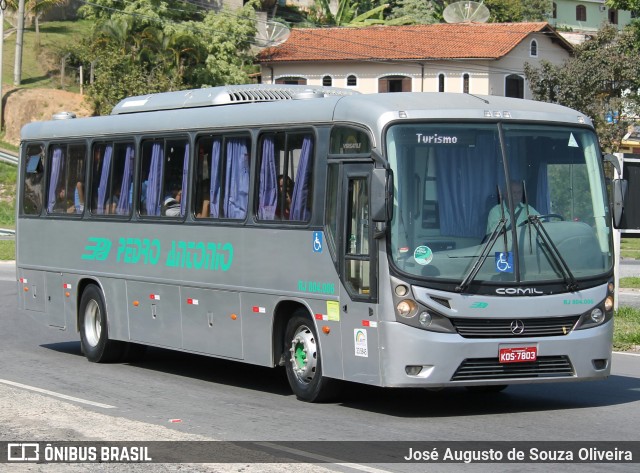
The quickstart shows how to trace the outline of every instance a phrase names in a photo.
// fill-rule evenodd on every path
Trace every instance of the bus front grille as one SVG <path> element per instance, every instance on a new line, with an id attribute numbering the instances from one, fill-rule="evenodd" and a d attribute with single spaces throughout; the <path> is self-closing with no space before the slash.
<path id="1" fill-rule="evenodd" d="M 505 380 L 522 378 L 557 377 L 570 377 L 575 375 L 574 370 L 567 356 L 547 356 L 545 357 L 539 357 L 535 362 L 517 363 L 499 363 L 498 358 L 491 358 L 469 359 L 464 360 L 458 368 L 451 379 L 453 381 Z"/>
<path id="2" fill-rule="evenodd" d="M 580 316 L 569 316 L 567 317 L 527 318 L 515 319 L 487 319 L 465 318 L 450 318 L 459 335 L 465 338 L 502 338 L 563 336 L 569 334 L 578 320 Z"/>

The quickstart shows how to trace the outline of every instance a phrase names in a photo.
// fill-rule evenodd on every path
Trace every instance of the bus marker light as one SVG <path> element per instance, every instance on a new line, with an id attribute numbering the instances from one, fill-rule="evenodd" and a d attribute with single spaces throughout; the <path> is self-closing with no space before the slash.
<path id="1" fill-rule="evenodd" d="M 22 283 L 26 284 L 28 282 L 27 279 L 28 278 L 21 278 L 18 280 Z"/>
<path id="2" fill-rule="evenodd" d="M 323 333 L 328 334 L 329 334 L 331 330 L 329 326 L 323 326 L 322 329 Z"/>
<path id="3" fill-rule="evenodd" d="M 24 287 L 24 291 L 27 292 L 29 291 L 29 288 L 28 287 Z"/>
<path id="4" fill-rule="evenodd" d="M 194 299 L 191 298 L 187 299 L 187 304 L 192 305 L 199 305 L 199 303 L 198 299 Z"/>
<path id="5" fill-rule="evenodd" d="M 64 283 L 63 286 L 63 288 L 68 289 L 72 289 L 72 285 L 68 283 Z"/>
<path id="6" fill-rule="evenodd" d="M 237 315 L 235 314 L 231 314 L 231 316 L 230 316 L 232 320 L 236 320 L 237 319 Z"/>
<path id="7" fill-rule="evenodd" d="M 70 297 L 70 293 L 67 291 L 66 293 L 65 291 L 65 296 L 68 297 Z"/>
<path id="8" fill-rule="evenodd" d="M 183 421 L 180 419 L 170 419 L 169 422 L 172 423 L 180 423 Z"/>
<path id="9" fill-rule="evenodd" d="M 253 306 L 252 309 L 253 312 L 256 313 L 266 313 L 266 308 L 264 307 Z"/>
<path id="10" fill-rule="evenodd" d="M 150 294 L 149 298 L 153 300 L 160 300 L 160 295 L 158 294 Z"/>
<path id="11" fill-rule="evenodd" d="M 362 320 L 362 326 L 367 327 L 377 328 L 377 323 L 376 321 Z"/>
<path id="12" fill-rule="evenodd" d="M 133 305 L 134 307 L 138 307 L 139 305 L 139 301 L 135 300 L 137 301 L 133 301 Z"/>
<path id="13" fill-rule="evenodd" d="M 408 294 L 408 290 L 407 286 L 403 285 L 399 285 L 395 288 L 395 292 L 397 296 L 402 297 L 406 296 Z"/>
<path id="14" fill-rule="evenodd" d="M 328 315 L 320 314 L 315 314 L 315 319 L 318 320 L 329 320 Z"/>

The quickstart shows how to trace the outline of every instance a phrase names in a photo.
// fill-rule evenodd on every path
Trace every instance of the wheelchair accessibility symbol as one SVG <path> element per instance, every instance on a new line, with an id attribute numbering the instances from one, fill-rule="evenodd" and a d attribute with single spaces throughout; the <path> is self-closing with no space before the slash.
<path id="1" fill-rule="evenodd" d="M 313 234 L 313 251 L 317 253 L 321 253 L 323 248 L 323 243 L 322 232 L 320 231 L 314 231 Z"/>
<path id="2" fill-rule="evenodd" d="M 508 273 L 513 273 L 513 256 L 512 252 L 495 252 L 495 266 L 497 272 Z"/>

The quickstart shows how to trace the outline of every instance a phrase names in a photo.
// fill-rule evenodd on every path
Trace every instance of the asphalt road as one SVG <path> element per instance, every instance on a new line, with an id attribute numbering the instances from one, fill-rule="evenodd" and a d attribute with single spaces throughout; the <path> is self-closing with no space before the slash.
<path id="1" fill-rule="evenodd" d="M 455 388 L 436 392 L 412 389 L 385 389 L 349 384 L 341 402 L 314 405 L 297 401 L 289 389 L 283 371 L 151 348 L 144 360 L 134 364 L 95 365 L 84 360 L 76 334 L 49 328 L 16 311 L 16 287 L 10 268 L 0 264 L 0 440 L 131 440 L 133 433 L 149 440 L 168 438 L 266 442 L 307 440 L 312 441 L 487 441 L 640 441 L 640 356 L 614 353 L 612 374 L 606 381 L 512 386 L 500 394 L 482 395 Z M 506 465 L 479 464 L 465 466 L 471 471 L 603 471 L 603 464 L 548 464 Z M 318 470 L 383 472 L 415 472 L 417 465 L 399 463 L 370 465 L 364 463 L 316 465 Z M 251 465 L 248 458 L 243 466 L 228 470 L 217 468 L 212 471 L 303 471 L 303 466 Z M 609 471 L 637 471 L 637 464 L 607 464 Z M 430 465 L 428 471 L 459 471 L 460 465 Z M 311 463 L 315 459 L 297 451 L 297 458 Z M 174 471 L 206 471 L 188 467 Z M 115 425 L 136 426 L 115 431 Z M 69 471 L 28 469 L 23 471 Z"/>

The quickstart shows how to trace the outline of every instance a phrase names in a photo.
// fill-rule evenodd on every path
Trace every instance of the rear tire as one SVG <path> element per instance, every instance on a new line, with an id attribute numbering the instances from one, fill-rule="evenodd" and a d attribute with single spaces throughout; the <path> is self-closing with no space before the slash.
<path id="1" fill-rule="evenodd" d="M 316 330 L 312 321 L 303 310 L 297 310 L 287 324 L 285 332 L 285 366 L 288 380 L 293 392 L 299 400 L 310 402 L 319 402 L 326 401 L 336 396 L 339 390 L 339 381 L 324 377 L 322 373 L 322 363 Z"/>
<path id="2" fill-rule="evenodd" d="M 108 339 L 108 331 L 107 314 L 103 296 L 101 290 L 93 284 L 86 287 L 82 295 L 79 308 L 79 322 L 81 345 L 82 351 L 90 362 L 103 363 L 119 361 L 125 353 L 126 343 Z"/>

